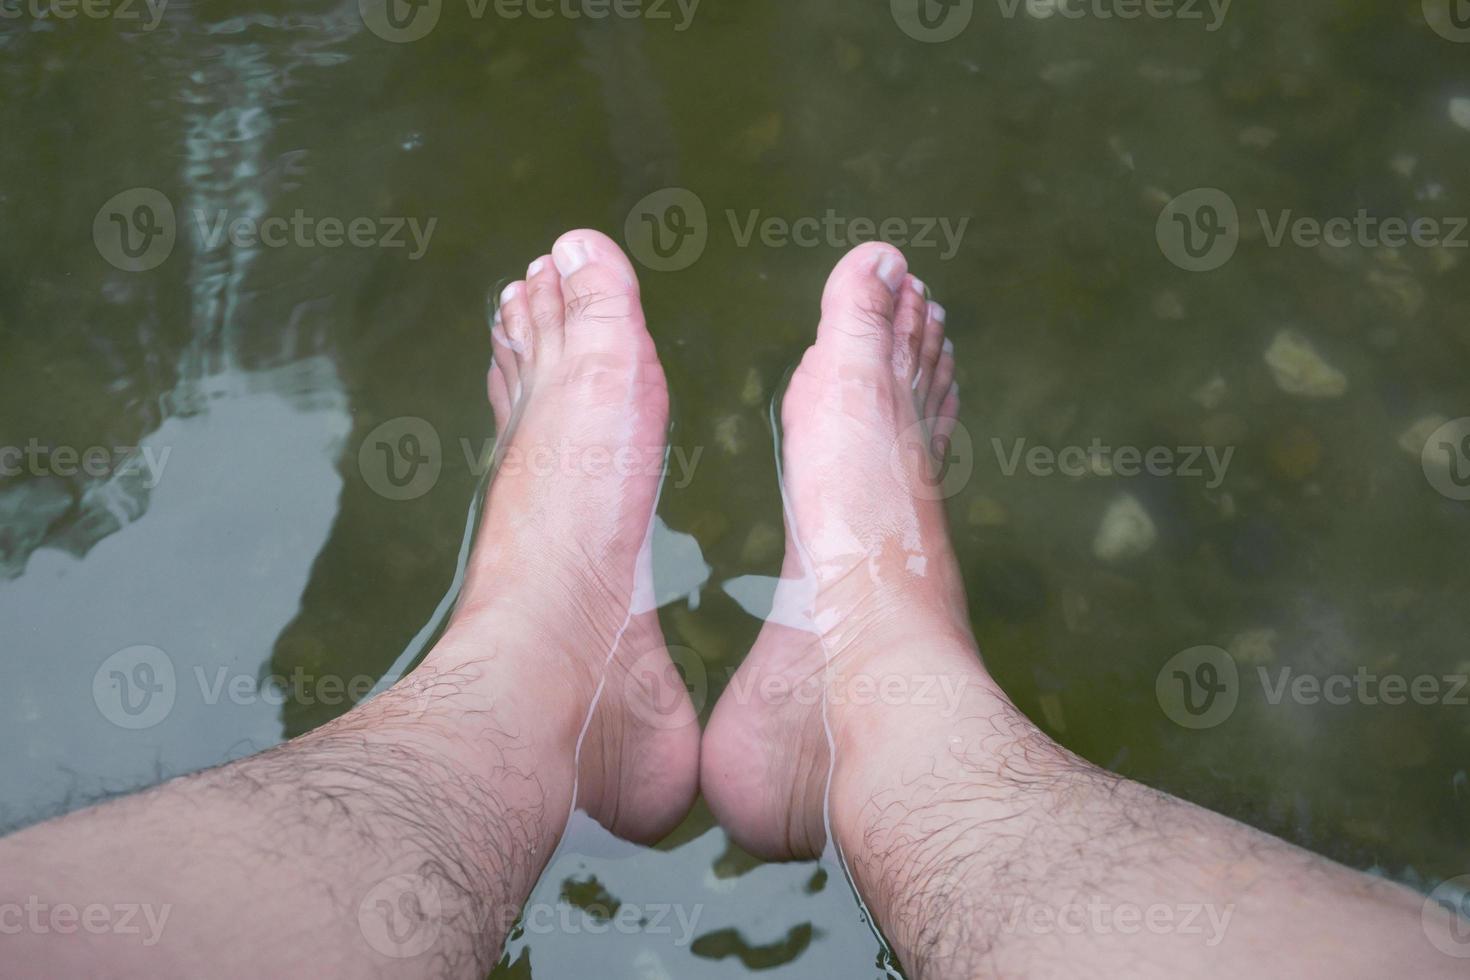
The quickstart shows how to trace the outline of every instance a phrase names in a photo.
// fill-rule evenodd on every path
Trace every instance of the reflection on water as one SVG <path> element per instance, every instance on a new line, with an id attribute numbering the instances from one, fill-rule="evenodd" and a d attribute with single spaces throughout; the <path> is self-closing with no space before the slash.
<path id="1" fill-rule="evenodd" d="M 1470 671 L 1465 635 L 1467 506 L 1427 482 L 1416 450 L 1441 423 L 1470 415 L 1470 293 L 1462 248 L 1271 245 L 1279 216 L 1451 217 L 1470 213 L 1465 47 L 1424 24 L 1418 3 L 1324 0 L 1233 9 L 1217 32 L 1183 23 L 1001 16 L 979 3 L 972 27 L 943 45 L 911 41 L 879 3 L 704 4 L 692 24 L 475 18 L 454 2 L 423 40 L 393 44 L 364 29 L 355 2 L 171 4 L 156 31 L 96 19 L 0 21 L 0 130 L 0 205 L 0 447 L 98 448 L 109 462 L 94 475 L 38 463 L 0 478 L 0 608 L 8 653 L 0 687 L 0 818 L 12 824 L 271 744 L 336 716 L 352 698 L 314 682 L 391 676 L 413 659 L 451 593 L 487 438 L 485 297 L 567 228 L 591 224 L 621 235 L 633 204 L 672 184 L 691 189 L 708 212 L 708 247 L 681 271 L 644 275 L 650 322 L 672 385 L 680 447 L 705 451 L 689 485 L 665 490 L 658 553 L 664 632 L 703 681 L 707 709 L 753 640 L 781 562 L 780 502 L 763 409 L 810 337 L 821 280 L 841 249 L 744 238 L 772 217 L 970 221 L 957 249 L 911 247 L 913 265 L 951 310 L 973 471 L 950 502 L 986 660 L 1026 712 L 1086 757 L 1367 869 L 1429 882 L 1470 869 L 1464 708 L 1273 703 L 1252 685 L 1227 723 L 1197 732 L 1172 723 L 1155 695 L 1160 666 L 1199 645 L 1227 648 L 1244 671 L 1453 675 Z M 622 904 L 707 908 L 687 947 L 612 933 L 523 934 L 509 962 L 544 976 L 880 975 L 876 947 L 845 888 L 810 889 L 813 867 L 759 867 L 725 846 L 702 808 L 660 852 L 612 852 L 591 828 L 574 829 L 537 896 L 559 907 L 564 880 L 596 881 Z M 251 222 L 295 215 L 438 222 L 421 260 L 387 248 L 220 242 L 207 233 L 221 215 Z M 1061 474 L 1009 463 L 1018 441 L 1056 451 L 1097 440 L 1112 446 L 1233 449 L 1222 478 Z M 180 224 L 173 254 L 147 274 L 110 266 L 90 236 L 101 203 L 139 186 L 164 194 Z M 1241 214 L 1235 257 L 1206 275 L 1182 271 L 1155 233 L 1162 207 L 1191 188 L 1222 188 Z M 358 463 L 367 435 L 404 416 L 424 420 L 442 439 L 442 473 L 418 497 L 389 500 Z M 104 660 L 140 692 L 160 686 L 164 660 L 177 685 L 167 717 L 150 728 L 118 727 L 100 713 L 92 688 Z"/>
<path id="2" fill-rule="evenodd" d="M 330 362 L 319 360 L 275 374 L 204 378 L 211 393 L 204 412 L 168 419 L 139 446 L 158 461 L 158 480 L 137 520 L 111 528 L 82 555 L 50 546 L 34 552 L 24 573 L 0 592 L 0 616 L 16 656 L 10 659 L 0 697 L 6 742 L 13 748 L 0 763 L 0 790 L 6 825 L 29 822 L 108 793 L 130 790 L 267 747 L 281 739 L 280 694 L 261 683 L 262 657 L 298 610 L 300 596 L 335 517 L 344 481 L 335 466 L 351 424 Z M 155 648 L 148 672 L 138 675 L 122 663 L 123 684 L 141 675 L 149 685 L 127 693 L 122 703 L 145 712 L 152 697 L 164 708 L 132 719 L 116 716 L 106 699 L 93 699 L 93 678 L 114 653 L 139 645 Z M 303 405 L 297 386 L 309 375 L 309 398 Z"/>

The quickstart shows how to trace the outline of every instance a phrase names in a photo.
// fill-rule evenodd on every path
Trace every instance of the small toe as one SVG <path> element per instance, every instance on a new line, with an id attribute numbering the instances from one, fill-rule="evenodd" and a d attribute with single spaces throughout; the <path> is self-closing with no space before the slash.
<path id="1" fill-rule="evenodd" d="M 532 262 L 527 272 L 526 288 L 530 320 L 534 332 L 537 352 L 553 359 L 563 349 L 565 303 L 560 276 L 550 256 L 544 256 Z"/>
<path id="2" fill-rule="evenodd" d="M 959 384 L 952 383 L 943 399 L 941 400 L 934 431 L 935 439 L 940 446 L 947 447 L 951 441 L 958 424 L 958 416 L 960 408 Z M 948 449 L 941 450 L 947 455 Z"/>
<path id="3" fill-rule="evenodd" d="M 895 377 L 906 386 L 911 386 L 918 364 L 918 357 L 927 314 L 926 290 L 924 284 L 915 277 L 909 276 L 908 281 L 899 298 L 894 320 L 893 366 Z"/>
<path id="4" fill-rule="evenodd" d="M 492 366 L 487 379 L 488 395 L 493 411 L 497 437 L 504 434 L 511 417 L 512 403 L 505 375 L 497 361 Z"/>
<path id="5" fill-rule="evenodd" d="M 953 342 L 946 337 L 942 344 L 941 352 L 924 406 L 923 417 L 929 419 L 937 418 L 944 400 L 949 394 L 956 376 L 956 362 Z"/>
<path id="6" fill-rule="evenodd" d="M 535 355 L 535 332 L 532 326 L 524 281 L 516 281 L 507 286 L 501 295 L 499 312 L 502 334 L 510 351 L 513 355 L 514 379 L 511 370 L 506 370 L 508 386 L 514 396 L 519 389 L 519 378 L 528 368 Z"/>
<path id="7" fill-rule="evenodd" d="M 945 313 L 943 307 L 931 301 L 928 305 L 928 315 L 921 344 L 918 369 L 913 383 L 917 405 L 921 408 L 927 404 L 940 357 L 943 349 Z"/>

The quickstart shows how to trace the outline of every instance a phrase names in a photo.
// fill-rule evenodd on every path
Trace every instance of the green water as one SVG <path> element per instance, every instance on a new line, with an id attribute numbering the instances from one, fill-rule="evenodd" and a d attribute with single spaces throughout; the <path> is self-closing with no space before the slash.
<path id="1" fill-rule="evenodd" d="M 0 447 L 150 449 L 157 471 L 111 463 L 89 476 L 39 452 L 0 478 L 0 742 L 0 821 L 12 827 L 261 748 L 325 722 L 416 648 L 451 585 L 486 439 L 487 297 L 571 226 L 645 229 L 638 203 L 666 187 L 691 191 L 704 211 L 704 250 L 643 274 L 648 315 L 673 390 L 676 442 L 698 465 L 664 491 L 659 565 L 668 640 L 687 649 L 706 711 L 760 628 L 728 583 L 780 567 L 780 503 L 767 416 L 770 397 L 812 336 L 820 287 L 855 218 L 919 234 L 910 263 L 948 309 L 965 403 L 949 501 L 978 636 L 990 667 L 1026 713 L 1086 758 L 1362 868 L 1423 885 L 1470 871 L 1470 712 L 1453 679 L 1465 676 L 1470 508 L 1454 488 L 1470 461 L 1452 439 L 1440 475 L 1418 450 L 1439 423 L 1470 416 L 1470 250 L 1454 244 L 1455 217 L 1470 213 L 1470 44 L 1414 1 L 1236 3 L 1215 31 L 1204 20 L 1040 16 L 981 1 L 964 31 L 943 44 L 915 41 L 883 3 L 703 1 L 690 18 L 668 3 L 668 19 L 509 18 L 446 0 L 434 29 L 407 44 L 376 37 L 355 4 L 222 3 L 168 6 L 158 23 L 21 14 L 0 26 Z M 537 897 L 576 916 L 516 940 L 505 976 L 869 976 L 878 951 L 845 884 L 811 866 L 763 867 L 729 848 L 702 807 L 657 851 L 629 849 L 578 826 Z M 1061 475 L 1007 461 L 1018 440 L 1041 446 L 1207 447 L 1232 454 L 1224 477 Z M 1237 709 L 1220 725 L 1196 731 L 1171 722 L 1155 683 L 1169 659 L 1199 645 L 1230 649 L 1240 672 Z M 174 705 L 150 728 L 118 727 L 93 697 L 93 678 L 109 656 L 141 645 L 162 651 L 176 672 Z M 1192 273 L 1171 262 L 1165 202 L 1195 188 L 1220 188 L 1239 209 L 1240 246 L 1220 268 Z M 136 187 L 158 190 L 176 212 L 174 250 L 147 272 L 120 270 L 104 203 Z M 1313 246 L 1271 240 L 1285 211 L 1296 217 L 1435 218 L 1441 244 Z M 1320 703 L 1270 697 L 1280 675 L 1349 676 L 1437 677 L 1434 704 Z M 214 239 L 217 218 L 293 217 L 372 220 L 374 245 L 327 248 L 321 238 L 290 238 L 283 247 Z M 404 501 L 373 465 L 373 439 L 421 418 L 439 439 L 437 478 Z M 1106 509 L 1126 493 L 1150 516 L 1152 545 L 1107 561 L 1093 547 Z M 1291 393 L 1267 364 L 1266 350 L 1291 327 L 1329 364 Z M 613 905 L 678 907 L 699 918 L 686 930 L 589 930 Z M 304 677 L 304 693 L 211 697 L 223 680 Z M 380 247 L 391 218 L 433 227 L 424 249 Z M 761 221 L 820 221 L 817 244 L 783 244 Z M 668 233 L 689 209 L 653 213 Z"/>

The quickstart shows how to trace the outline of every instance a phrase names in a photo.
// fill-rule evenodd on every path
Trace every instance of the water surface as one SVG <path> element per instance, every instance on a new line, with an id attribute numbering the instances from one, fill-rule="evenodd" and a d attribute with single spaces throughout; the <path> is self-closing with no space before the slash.
<path id="1" fill-rule="evenodd" d="M 1351 864 L 1423 886 L 1470 871 L 1467 711 L 1461 704 L 1273 703 L 1266 681 L 1294 675 L 1464 676 L 1470 504 L 1437 490 L 1418 451 L 1440 422 L 1470 416 L 1470 291 L 1464 247 L 1271 244 L 1279 217 L 1452 218 L 1470 213 L 1470 47 L 1430 28 L 1418 2 L 1235 3 L 1222 22 L 1039 16 L 1047 8 L 976 3 L 969 26 L 943 44 L 908 37 L 885 4 L 703 1 L 690 19 L 508 18 L 449 1 L 430 32 L 405 44 L 383 39 L 354 3 L 171 3 L 157 24 L 26 15 L 0 24 L 0 447 L 100 448 L 112 463 L 90 477 L 49 461 L 0 478 L 1 820 L 13 827 L 272 745 L 327 721 L 421 647 L 451 586 L 488 439 L 486 298 L 569 227 L 594 225 L 622 238 L 649 207 L 669 246 L 698 201 L 703 252 L 640 253 L 647 306 L 674 396 L 676 444 L 698 464 L 664 489 L 658 562 L 666 635 L 685 649 L 707 710 L 760 629 L 741 584 L 778 571 L 782 539 L 768 403 L 813 333 L 819 289 L 856 219 L 904 230 L 913 267 L 949 309 L 970 438 L 947 489 L 976 630 L 989 665 L 1024 712 L 1086 758 Z M 578 823 L 533 901 L 578 914 L 524 930 L 509 954 L 506 976 L 879 976 L 878 948 L 843 880 L 812 865 L 762 866 L 729 847 L 702 807 L 658 850 L 629 849 Z M 1170 658 L 1201 645 L 1230 650 L 1240 671 L 1237 708 L 1220 724 L 1195 731 L 1170 720 L 1155 683 Z M 1197 187 L 1222 190 L 1239 211 L 1237 251 L 1211 272 L 1188 272 L 1158 235 L 1164 205 Z M 1071 476 L 1009 461 L 1030 447 L 1214 448 L 1226 472 Z M 148 271 L 126 271 L 93 231 L 103 204 L 139 187 L 161 193 L 176 214 L 173 251 Z M 99 710 L 92 682 L 109 657 L 141 647 L 162 651 L 175 674 L 173 706 L 151 727 Z M 371 222 L 380 235 L 365 248 L 294 237 L 281 247 L 218 236 L 220 223 L 297 214 Z M 370 447 L 409 432 L 436 437 L 435 470 L 415 486 L 395 487 Z M 664 933 L 588 928 L 614 904 L 682 907 L 693 927 Z M 1153 540 L 1098 557 L 1098 527 L 1125 495 L 1149 516 Z M 1283 387 L 1265 354 L 1290 329 L 1332 370 Z M 228 682 L 276 675 L 287 690 L 232 697 Z M 769 219 L 807 223 L 790 243 Z"/>

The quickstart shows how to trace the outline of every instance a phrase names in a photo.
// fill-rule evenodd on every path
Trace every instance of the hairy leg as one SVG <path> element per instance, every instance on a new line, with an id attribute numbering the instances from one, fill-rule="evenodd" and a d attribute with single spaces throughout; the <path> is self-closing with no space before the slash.
<path id="1" fill-rule="evenodd" d="M 611 240 L 594 231 L 569 232 L 506 291 L 496 322 L 488 392 L 502 435 L 497 470 L 454 620 L 424 664 L 388 692 L 321 729 L 267 753 L 42 825 L 0 841 L 0 971 L 7 976 L 371 976 L 483 977 L 577 805 L 625 838 L 650 842 L 667 834 L 688 811 L 697 788 L 698 720 L 666 654 L 654 609 L 647 549 L 667 426 L 667 388 L 642 313 L 634 268 Z M 95 911 L 84 929 L 68 911 L 136 907 L 127 930 Z"/>
<path id="2" fill-rule="evenodd" d="M 915 980 L 987 977 L 1192 977 L 1386 975 L 1449 976 L 1464 965 L 1435 949 L 1424 930 L 1451 926 L 1433 907 L 1421 928 L 1422 897 L 1340 867 L 1258 832 L 1092 767 L 1054 744 L 1016 709 L 985 671 L 969 628 L 964 588 L 946 528 L 937 464 L 956 425 L 958 401 L 952 345 L 945 340 L 944 316 L 892 247 L 870 243 L 844 257 L 826 286 L 816 341 L 794 375 L 783 406 L 783 483 L 787 505 L 787 561 L 770 621 L 716 708 L 703 745 L 702 782 L 711 807 L 739 843 L 769 859 L 821 854 L 830 831 L 874 914 Z M 815 680 L 823 697 L 806 695 Z"/>
<path id="3" fill-rule="evenodd" d="M 542 690 L 556 713 L 531 703 L 537 678 L 475 665 L 445 673 L 427 665 L 394 689 L 335 723 L 267 753 L 23 831 L 0 842 L 0 904 L 40 907 L 38 923 L 17 921 L 18 931 L 1 939 L 8 975 L 44 977 L 97 975 L 102 968 L 111 976 L 484 976 L 551 851 L 571 809 L 575 739 L 584 719 L 571 701 Z M 115 912 L 107 930 L 95 932 L 52 922 L 50 909 L 141 908 L 126 926 Z M 489 693 L 499 688 L 523 691 L 525 709 Z"/>
<path id="4" fill-rule="evenodd" d="M 1320 977 L 1408 975 L 1419 977 L 1463 976 L 1464 964 L 1434 948 L 1425 930 L 1452 930 L 1451 918 L 1409 890 L 1352 871 L 1245 826 L 1096 768 L 1060 748 L 1023 717 L 985 677 L 976 676 L 958 718 L 927 721 L 901 708 L 871 714 L 844 727 L 833 791 L 834 833 L 863 893 L 914 980 L 953 980 L 985 976 L 1066 977 Z"/>

